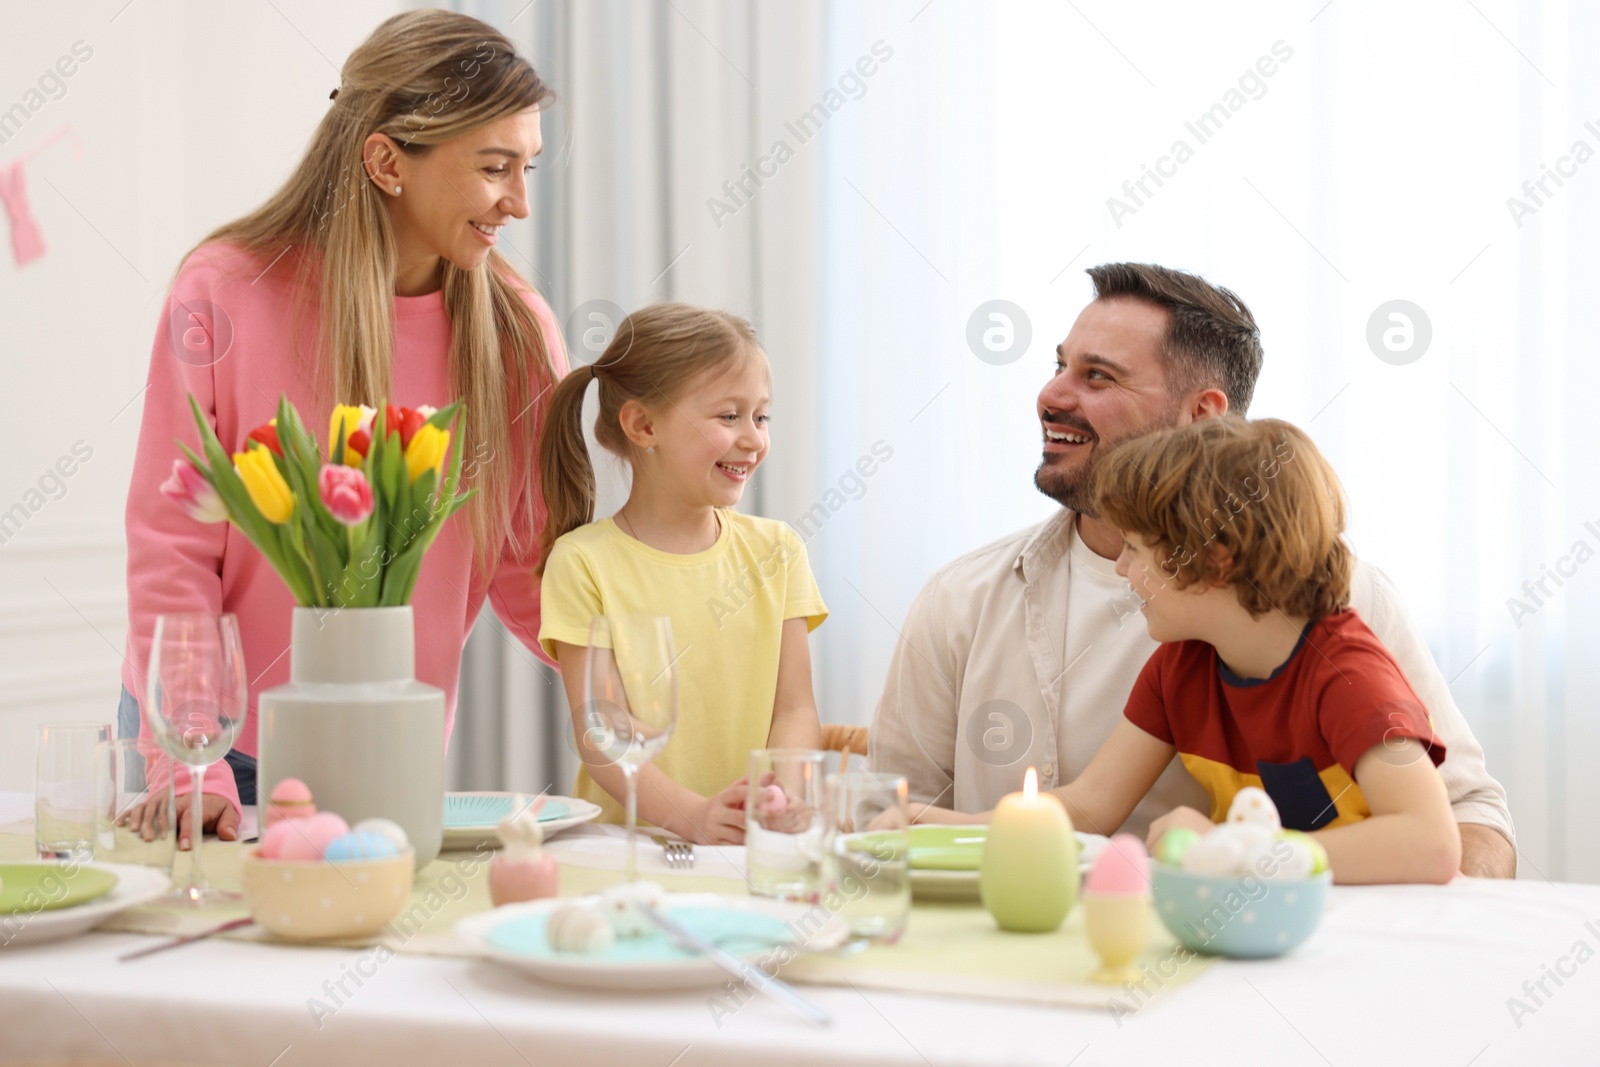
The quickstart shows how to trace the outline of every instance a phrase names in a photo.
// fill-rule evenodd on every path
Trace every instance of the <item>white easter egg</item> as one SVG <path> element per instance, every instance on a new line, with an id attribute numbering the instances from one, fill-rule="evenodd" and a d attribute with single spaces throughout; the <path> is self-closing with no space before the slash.
<path id="1" fill-rule="evenodd" d="M 1226 821 L 1230 824 L 1245 823 L 1263 826 L 1272 832 L 1281 829 L 1281 821 L 1275 805 L 1268 794 L 1262 788 L 1247 786 L 1239 790 L 1231 801 Z"/>
<path id="2" fill-rule="evenodd" d="M 583 904 L 569 904 L 556 909 L 547 917 L 545 930 L 548 943 L 558 952 L 593 954 L 604 953 L 612 947 L 615 937 L 611 925 L 603 915 Z"/>
<path id="3" fill-rule="evenodd" d="M 1237 874 L 1247 844 L 1234 835 L 1222 833 L 1220 827 L 1194 841 L 1184 854 L 1182 867 L 1184 871 L 1205 876 L 1228 877 Z"/>
<path id="4" fill-rule="evenodd" d="M 373 817 L 362 821 L 351 828 L 352 833 L 364 831 L 376 834 L 392 842 L 398 851 L 402 852 L 409 847 L 409 839 L 404 829 L 393 821 L 385 818 Z"/>
<path id="5" fill-rule="evenodd" d="M 1273 838 L 1251 846 L 1244 858 L 1248 872 L 1253 874 L 1265 881 L 1299 881 L 1310 877 L 1314 863 L 1313 852 L 1303 842 L 1281 838 Z"/>

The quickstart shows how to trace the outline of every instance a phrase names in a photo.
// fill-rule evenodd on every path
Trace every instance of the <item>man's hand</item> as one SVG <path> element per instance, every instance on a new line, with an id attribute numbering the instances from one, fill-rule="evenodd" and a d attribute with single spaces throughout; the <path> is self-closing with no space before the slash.
<path id="1" fill-rule="evenodd" d="M 1153 855 L 1161 838 L 1168 830 L 1179 827 L 1189 828 L 1202 835 L 1211 831 L 1216 826 L 1209 817 L 1190 807 L 1182 806 L 1156 819 L 1151 825 L 1147 837 L 1146 848 Z"/>
<path id="2" fill-rule="evenodd" d="M 1516 876 L 1516 853 L 1509 840 L 1491 826 L 1472 823 L 1460 823 L 1461 849 L 1460 871 L 1463 875 L 1482 878 L 1510 879 Z"/>

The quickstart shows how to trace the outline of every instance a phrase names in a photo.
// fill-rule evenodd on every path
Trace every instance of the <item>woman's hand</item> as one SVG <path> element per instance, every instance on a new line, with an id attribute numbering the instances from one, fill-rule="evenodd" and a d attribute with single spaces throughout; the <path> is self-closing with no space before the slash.
<path id="1" fill-rule="evenodd" d="M 172 824 L 172 813 L 167 807 L 166 796 L 151 796 L 129 807 L 119 821 L 140 835 L 144 841 L 152 841 L 159 834 L 164 834 Z M 220 840 L 232 841 L 237 839 L 241 813 L 223 795 L 202 794 L 202 832 L 215 832 Z M 177 796 L 177 836 L 179 850 L 188 850 L 191 846 L 193 811 L 193 800 L 191 794 Z"/>
<path id="2" fill-rule="evenodd" d="M 1198 834 L 1204 835 L 1214 829 L 1215 825 L 1208 816 L 1190 807 L 1182 806 L 1158 818 L 1151 825 L 1147 837 L 1146 848 L 1153 855 L 1162 836 L 1170 829 L 1181 827 L 1194 830 Z"/>

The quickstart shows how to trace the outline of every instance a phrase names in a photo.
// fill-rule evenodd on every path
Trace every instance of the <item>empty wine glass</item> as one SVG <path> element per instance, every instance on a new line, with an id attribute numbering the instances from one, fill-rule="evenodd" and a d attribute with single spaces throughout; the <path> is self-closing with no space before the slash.
<path id="1" fill-rule="evenodd" d="M 595 616 L 591 622 L 584 683 L 583 748 L 594 754 L 586 761 L 619 764 L 625 776 L 628 839 L 625 880 L 636 881 L 637 777 L 640 769 L 662 751 L 670 739 L 678 714 L 678 686 L 670 619 L 661 615 Z"/>
<path id="2" fill-rule="evenodd" d="M 223 758 L 232 747 L 246 716 L 248 687 L 237 620 L 233 614 L 192 613 L 158 616 L 152 642 L 145 709 L 154 738 L 173 759 L 189 767 L 192 791 L 191 853 L 188 882 L 173 894 L 173 902 L 196 907 L 239 898 L 239 894 L 219 890 L 207 884 L 201 860 L 203 833 L 202 787 L 206 768 Z"/>

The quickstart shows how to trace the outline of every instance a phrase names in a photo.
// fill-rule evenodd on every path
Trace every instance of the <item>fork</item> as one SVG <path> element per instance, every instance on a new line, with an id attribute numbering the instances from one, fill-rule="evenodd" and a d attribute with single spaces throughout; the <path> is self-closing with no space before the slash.
<path id="1" fill-rule="evenodd" d="M 688 870 L 694 867 L 695 858 L 693 842 L 671 839 L 656 834 L 652 839 L 663 848 L 665 862 L 669 869 L 680 870 Z"/>

